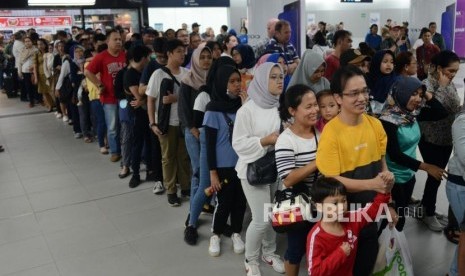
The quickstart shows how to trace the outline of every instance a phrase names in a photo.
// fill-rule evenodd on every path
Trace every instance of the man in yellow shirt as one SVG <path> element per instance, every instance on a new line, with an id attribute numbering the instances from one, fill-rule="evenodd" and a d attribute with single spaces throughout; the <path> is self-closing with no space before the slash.
<path id="1" fill-rule="evenodd" d="M 369 92 L 362 71 L 357 67 L 350 65 L 340 69 L 334 74 L 331 89 L 337 102 L 341 108 L 341 112 L 325 126 L 317 152 L 316 161 L 318 169 L 324 176 L 336 178 L 345 186 L 348 192 L 347 198 L 349 204 L 358 204 L 360 208 L 367 203 L 372 202 L 377 191 L 383 193 L 388 192 L 394 183 L 394 175 L 388 171 L 384 157 L 386 153 L 387 136 L 379 120 L 366 114 L 365 112 L 368 101 Z M 378 253 L 377 227 L 376 223 L 371 223 L 359 234 L 359 243 L 353 275 L 363 276 L 371 274 Z M 390 208 L 391 214 L 396 217 L 394 210 Z"/>

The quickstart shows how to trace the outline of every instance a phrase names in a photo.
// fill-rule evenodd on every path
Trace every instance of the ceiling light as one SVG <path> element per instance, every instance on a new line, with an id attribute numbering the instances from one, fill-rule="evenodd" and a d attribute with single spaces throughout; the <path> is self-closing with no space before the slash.
<path id="1" fill-rule="evenodd" d="M 95 0 L 28 0 L 28 5 L 31 6 L 86 6 L 95 5 Z"/>

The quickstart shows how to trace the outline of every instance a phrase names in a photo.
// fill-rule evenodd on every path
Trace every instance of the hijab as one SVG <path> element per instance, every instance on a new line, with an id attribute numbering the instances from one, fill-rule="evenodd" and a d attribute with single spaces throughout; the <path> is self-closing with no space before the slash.
<path id="1" fill-rule="evenodd" d="M 256 104 L 262 108 L 266 109 L 270 109 L 279 106 L 279 95 L 276 96 L 271 94 L 268 89 L 269 80 L 270 72 L 276 65 L 280 70 L 282 74 L 282 69 L 279 64 L 269 62 L 265 62 L 260 66 L 256 69 L 254 77 L 249 86 L 247 91 L 250 99 Z"/>
<path id="2" fill-rule="evenodd" d="M 229 79 L 233 73 L 237 73 L 240 77 L 239 71 L 234 66 L 228 65 L 223 65 L 219 67 L 215 75 L 214 84 L 212 88 L 211 95 L 211 100 L 206 107 L 206 111 L 212 111 L 230 113 L 236 113 L 241 106 L 242 105 L 240 97 L 231 98 L 227 93 L 227 87 Z"/>
<path id="3" fill-rule="evenodd" d="M 232 54 L 232 51 L 236 50 L 240 53 L 242 61 L 241 62 L 238 66 L 239 69 L 249 69 L 254 67 L 255 65 L 255 55 L 252 47 L 246 44 L 239 44 L 233 48 L 231 52 Z"/>
<path id="4" fill-rule="evenodd" d="M 281 57 L 285 60 L 284 61 L 286 60 L 285 56 L 281 53 L 272 53 L 274 54 L 270 54 L 267 59 L 266 62 L 278 63 L 279 58 Z M 284 78 L 283 89 L 283 91 L 286 91 L 291 79 L 291 75 L 287 74 L 286 74 Z"/>
<path id="5" fill-rule="evenodd" d="M 290 80 L 289 85 L 290 86 L 297 84 L 303 84 L 309 86 L 316 94 L 323 90 L 330 89 L 330 83 L 325 77 L 321 77 L 320 80 L 315 83 L 310 82 L 310 78 L 323 63 L 326 67 L 326 64 L 321 54 L 319 54 L 308 48 L 304 53 L 301 61 L 298 65 Z"/>
<path id="6" fill-rule="evenodd" d="M 382 110 L 381 115 L 379 119 L 385 121 L 392 123 L 398 126 L 410 125 L 414 123 L 420 111 L 422 106 L 424 105 L 424 101 L 417 110 L 410 111 L 407 109 L 407 105 L 410 99 L 419 88 L 422 88 L 425 93 L 426 88 L 417 78 L 413 77 L 400 76 L 397 80 L 393 85 Z"/>
<path id="7" fill-rule="evenodd" d="M 196 90 L 199 90 L 206 82 L 208 71 L 201 68 L 200 61 L 200 56 L 203 51 L 208 51 L 211 55 L 212 53 L 211 49 L 207 47 L 205 43 L 201 43 L 194 51 L 192 55 L 191 62 L 191 67 L 189 72 L 182 80 L 182 82 Z"/>
<path id="8" fill-rule="evenodd" d="M 384 57 L 387 54 L 391 55 L 395 61 L 394 53 L 389 50 L 382 50 L 377 52 L 373 57 L 370 66 L 370 68 L 367 80 L 369 89 L 371 90 L 370 95 L 375 100 L 381 103 L 385 102 L 391 88 L 396 79 L 395 71 L 394 70 L 389 74 L 383 74 L 380 69 L 381 64 Z"/>
<path id="9" fill-rule="evenodd" d="M 236 65 L 232 58 L 227 56 L 221 56 L 215 61 L 213 63 L 208 72 L 206 80 L 206 85 L 201 89 L 210 95 L 214 86 L 215 77 L 217 72 L 219 68 L 225 65 L 229 65 L 235 67 L 236 67 Z"/>

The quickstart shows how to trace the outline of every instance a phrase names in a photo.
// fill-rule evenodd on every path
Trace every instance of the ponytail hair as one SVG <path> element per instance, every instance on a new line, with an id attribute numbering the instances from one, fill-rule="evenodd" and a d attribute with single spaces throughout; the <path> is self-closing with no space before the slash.
<path id="1" fill-rule="evenodd" d="M 292 115 L 288 112 L 289 108 L 297 109 L 297 107 L 301 104 L 303 96 L 308 93 L 314 93 L 309 86 L 301 84 L 297 84 L 288 88 L 285 93 L 284 98 L 284 102 L 280 104 L 279 111 L 280 117 L 282 121 L 287 121 L 292 118 Z"/>

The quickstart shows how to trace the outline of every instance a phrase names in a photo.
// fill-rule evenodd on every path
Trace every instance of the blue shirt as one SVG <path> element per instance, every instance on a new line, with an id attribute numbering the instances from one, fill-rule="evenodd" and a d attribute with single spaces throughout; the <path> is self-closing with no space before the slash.
<path id="1" fill-rule="evenodd" d="M 380 50 L 381 42 L 382 42 L 382 38 L 380 35 L 376 34 L 377 35 L 373 35 L 370 33 L 368 33 L 365 38 L 365 42 L 372 48 L 375 50 Z"/>
<path id="2" fill-rule="evenodd" d="M 238 159 L 238 156 L 232 147 L 229 137 L 229 128 L 225 119 L 222 112 L 206 111 L 204 118 L 203 125 L 217 130 L 216 151 L 216 160 L 218 168 L 231 168 L 235 167 Z M 226 115 L 234 122 L 236 117 L 236 113 L 227 113 Z"/>

